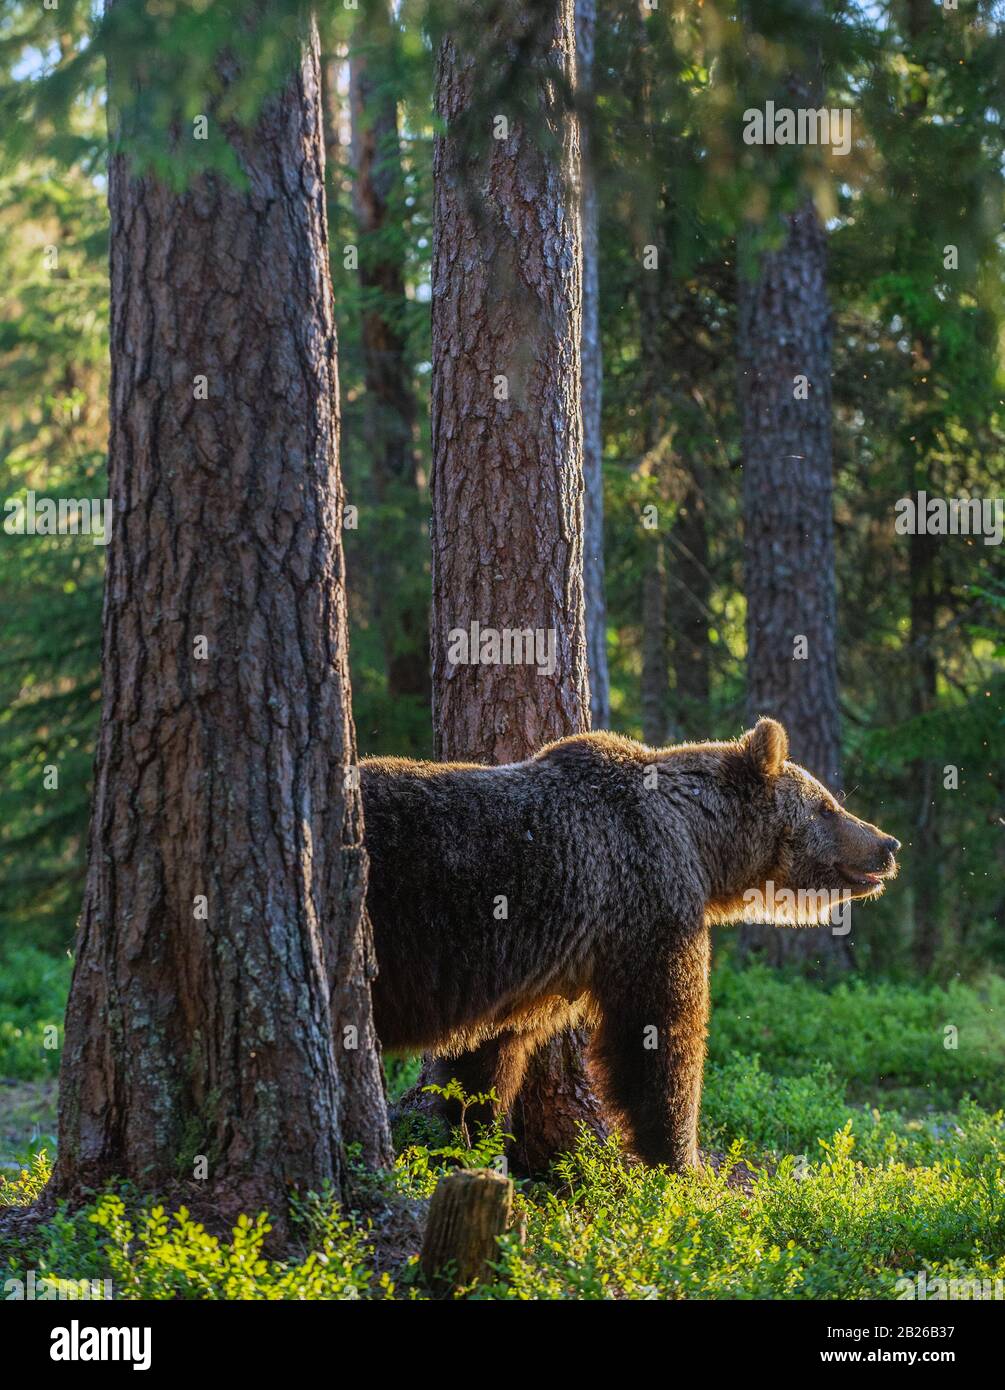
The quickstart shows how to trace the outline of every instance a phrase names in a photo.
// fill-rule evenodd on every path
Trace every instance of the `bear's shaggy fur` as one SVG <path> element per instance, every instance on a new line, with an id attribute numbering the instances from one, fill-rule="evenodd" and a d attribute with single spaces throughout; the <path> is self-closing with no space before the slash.
<path id="1" fill-rule="evenodd" d="M 591 1057 L 605 1102 L 640 1158 L 679 1170 L 697 1163 L 697 1127 L 707 1021 L 710 924 L 749 918 L 750 889 L 759 889 L 770 908 L 772 888 L 833 893 L 838 900 L 875 896 L 894 871 L 898 842 L 849 814 L 812 775 L 787 760 L 787 737 L 775 721 L 763 720 L 740 740 L 655 749 L 603 732 L 553 742 L 525 763 L 496 767 L 376 758 L 360 765 L 370 869 L 367 903 L 373 925 L 378 972 L 373 991 L 376 1030 L 384 1048 L 436 1051 L 469 1090 L 496 1089 L 504 1113 L 512 1105 L 530 1053 L 556 1031 L 584 1021 L 595 1029 Z"/>

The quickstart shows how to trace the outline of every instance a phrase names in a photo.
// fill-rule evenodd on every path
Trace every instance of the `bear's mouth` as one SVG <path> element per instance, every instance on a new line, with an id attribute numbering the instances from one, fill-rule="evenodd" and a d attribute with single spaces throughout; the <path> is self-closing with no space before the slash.
<path id="1" fill-rule="evenodd" d="M 890 870 L 878 871 L 867 871 L 859 870 L 839 863 L 836 867 L 837 871 L 846 882 L 856 887 L 862 887 L 873 888 L 881 886 L 889 876 Z"/>

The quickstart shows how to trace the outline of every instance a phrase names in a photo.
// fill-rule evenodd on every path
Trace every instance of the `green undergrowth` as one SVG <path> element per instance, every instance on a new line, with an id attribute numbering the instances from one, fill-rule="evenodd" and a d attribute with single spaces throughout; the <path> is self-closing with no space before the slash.
<path id="1" fill-rule="evenodd" d="M 744 972 L 719 970 L 702 1117 L 702 1145 L 715 1162 L 683 1178 L 629 1162 L 615 1138 L 603 1144 L 585 1135 L 544 1184 L 517 1183 L 515 1227 L 501 1240 L 492 1279 L 458 1294 L 468 1299 L 877 1299 L 909 1296 L 923 1271 L 930 1291 L 940 1277 L 965 1290 L 1005 1291 L 1005 1121 L 1001 1110 L 1003 981 L 996 979 L 942 989 L 858 982 L 829 989 L 755 968 Z M 127 1188 L 100 1194 L 90 1205 L 24 1232 L 0 1222 L 1 1278 L 109 1279 L 116 1299 L 424 1299 L 429 1295 L 417 1270 L 417 1244 L 425 1203 L 441 1175 L 455 1166 L 499 1163 L 503 1137 L 472 1128 L 472 1134 L 404 1142 L 393 1173 L 357 1176 L 358 1210 L 342 1211 L 327 1195 L 306 1198 L 294 1211 L 294 1251 L 283 1261 L 265 1255 L 268 1218 L 251 1212 L 226 1236 L 210 1234 L 188 1213 L 141 1201 Z M 48 1180 L 48 1156 L 34 1152 L 17 1178 L 0 1183 L 0 1206 L 27 1206 Z M 395 1066 L 393 1092 L 414 1082 L 414 1065 Z"/>

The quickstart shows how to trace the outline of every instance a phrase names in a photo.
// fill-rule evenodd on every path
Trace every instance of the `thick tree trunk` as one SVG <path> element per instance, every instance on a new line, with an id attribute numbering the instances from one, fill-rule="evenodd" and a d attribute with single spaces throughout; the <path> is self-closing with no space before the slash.
<path id="1" fill-rule="evenodd" d="M 511 1116 L 515 1163 L 520 1170 L 529 1173 L 544 1173 L 556 1155 L 573 1149 L 582 1125 L 602 1139 L 610 1133 L 599 1099 L 594 1092 L 585 1060 L 589 1037 L 584 1029 L 573 1029 L 558 1035 L 536 1053 L 530 1061 Z"/>
<path id="2" fill-rule="evenodd" d="M 580 126 L 582 251 L 583 267 L 581 352 L 581 384 L 583 432 L 584 510 L 584 590 L 592 728 L 605 729 L 610 727 L 610 696 L 607 651 L 604 546 L 604 506 L 602 460 L 602 352 L 599 317 L 599 202 L 589 138 L 589 117 L 592 110 L 596 12 L 596 0 L 575 0 L 577 83 L 580 105 L 585 114 Z"/>
<path id="3" fill-rule="evenodd" d="M 495 60 L 526 39 L 523 62 L 542 77 L 541 113 L 556 144 L 553 155 L 511 114 L 507 139 L 489 139 L 477 150 L 455 137 L 482 69 L 447 38 L 440 53 L 437 106 L 447 132 L 437 140 L 434 164 L 433 365 L 432 401 L 433 707 L 437 757 L 490 763 L 525 759 L 549 740 L 589 728 L 582 552 L 583 499 L 580 397 L 580 261 L 576 122 L 544 78 L 550 65 L 570 81 L 574 55 L 572 1 L 552 0 L 538 12 L 507 0 L 486 43 Z M 599 1128 L 596 1104 L 586 1082 L 579 1040 L 567 1034 L 534 1057 L 514 1119 L 519 1151 L 536 1167 L 575 1142 L 578 1120 Z M 452 664 L 448 658 L 451 632 L 476 622 L 484 629 L 533 631 L 549 646 L 547 658 L 518 664 Z"/>
<path id="4" fill-rule="evenodd" d="M 826 285 L 826 237 L 814 207 L 809 201 L 787 219 L 786 241 L 780 250 L 763 255 L 756 280 L 740 280 L 740 396 L 744 468 L 744 557 L 747 610 L 747 677 L 749 718 L 767 714 L 780 720 L 789 732 L 791 755 L 833 789 L 840 790 L 840 740 L 836 647 L 836 607 L 832 504 L 831 399 L 831 327 Z M 842 966 L 851 962 L 846 938 L 825 929 L 803 932 L 744 926 L 743 944 L 763 943 L 771 960 L 819 961 Z M 808 397 L 798 383 L 806 378 Z"/>
<path id="5" fill-rule="evenodd" d="M 837 792 L 841 783 L 832 484 L 831 318 L 826 281 L 826 233 L 810 197 L 786 221 L 781 249 L 762 255 L 756 277 L 739 276 L 739 395 L 744 469 L 744 567 L 747 608 L 747 699 L 750 719 L 770 714 L 788 729 L 792 757 Z M 826 928 L 800 931 L 744 925 L 740 932 L 741 948 L 760 947 L 776 965 L 788 961 L 831 970 L 848 968 L 853 961 L 849 939 Z M 824 97 L 819 42 L 808 39 L 802 71 L 788 75 L 788 99 L 793 107 L 818 105 Z M 807 0 L 806 10 L 816 19 L 822 12 L 822 0 Z"/>
<path id="6" fill-rule="evenodd" d="M 366 0 L 354 36 L 350 67 L 354 211 L 360 235 L 359 277 L 363 295 L 361 333 L 364 365 L 366 426 L 376 500 L 385 510 L 374 532 L 372 554 L 374 604 L 383 642 L 389 695 L 429 698 L 428 613 L 414 578 L 424 540 L 420 523 L 415 433 L 417 410 L 404 326 L 406 301 L 400 239 L 395 227 L 404 210 L 396 100 L 387 74 L 395 40 L 387 0 Z"/>
<path id="7" fill-rule="evenodd" d="M 69 1196 L 118 1176 L 151 1190 L 185 1179 L 223 1214 L 268 1208 L 281 1231 L 290 1191 L 344 1183 L 343 1142 L 360 1141 L 371 1162 L 388 1156 L 386 1117 L 369 1000 L 370 933 L 362 908 L 366 872 L 359 795 L 345 775 L 355 756 L 350 704 L 340 515 L 337 354 L 328 260 L 317 36 L 312 32 L 299 71 L 250 132 L 229 132 L 249 185 L 243 192 L 214 176 L 201 176 L 181 195 L 150 177 L 134 178 L 120 154 L 110 167 L 112 381 L 109 468 L 114 521 L 105 585 L 102 718 L 97 749 L 87 880 L 66 1024 L 55 1192 Z"/>
<path id="8" fill-rule="evenodd" d="M 434 162 L 433 363 L 432 399 L 433 711 L 437 756 L 501 763 L 528 756 L 545 742 L 589 725 L 583 594 L 582 535 L 583 503 L 579 349 L 581 284 L 579 222 L 574 183 L 577 159 L 576 125 L 555 93 L 541 111 L 562 153 L 557 160 L 512 118 L 509 136 L 462 162 L 449 127 L 463 116 L 479 73 L 475 61 L 460 56 L 448 38 L 440 55 L 437 106 L 448 132 L 437 140 Z M 450 664 L 449 633 L 475 622 L 498 630 L 518 628 L 554 635 L 553 670 L 539 675 L 540 664 Z M 548 58 L 570 79 L 574 41 L 569 0 L 547 0 L 548 21 L 524 60 L 546 71 Z M 533 14 L 513 0 L 500 6 L 494 52 L 524 36 Z"/>

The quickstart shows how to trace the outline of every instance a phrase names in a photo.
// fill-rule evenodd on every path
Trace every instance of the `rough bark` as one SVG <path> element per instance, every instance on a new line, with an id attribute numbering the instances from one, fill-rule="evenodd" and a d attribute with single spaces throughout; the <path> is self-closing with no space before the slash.
<path id="1" fill-rule="evenodd" d="M 550 739 L 584 728 L 589 719 L 582 575 L 582 451 L 579 355 L 581 273 L 578 217 L 572 179 L 577 149 L 575 124 L 554 95 L 542 114 L 560 144 L 561 159 L 552 158 L 512 119 L 507 140 L 493 140 L 474 166 L 460 161 L 449 127 L 466 109 L 478 70 L 447 40 L 440 56 L 437 106 L 449 131 L 437 140 L 434 162 L 433 359 L 432 405 L 433 713 L 437 757 L 504 762 L 527 756 Z M 529 629 L 555 634 L 554 671 L 541 676 L 537 664 L 451 664 L 447 655 L 450 631 L 469 628 L 474 620 L 484 627 Z M 570 77 L 573 43 L 570 4 L 550 0 L 551 25 L 539 47 L 554 45 L 552 60 Z M 513 1 L 501 6 L 499 45 L 522 30 L 522 8 Z M 486 191 L 473 207 L 475 189 Z"/>
<path id="2" fill-rule="evenodd" d="M 827 237 L 810 197 L 784 221 L 784 241 L 780 249 L 762 255 L 754 278 L 739 275 L 739 394 L 743 460 L 744 568 L 747 609 L 747 694 L 749 718 L 772 715 L 788 729 L 791 755 L 836 792 L 841 782 L 832 483 L 831 317 L 826 283 Z M 824 929 L 798 932 L 746 925 L 740 931 L 741 949 L 761 948 L 776 965 L 789 960 L 836 970 L 851 966 L 849 939 Z M 817 105 L 824 98 L 819 44 L 809 41 L 801 68 L 787 76 L 787 99 L 793 107 Z M 807 644 L 805 659 L 800 659 L 794 644 L 801 636 Z M 822 0 L 807 0 L 807 11 L 819 16 Z M 808 398 L 796 385 L 796 377 L 808 378 Z"/>
<path id="3" fill-rule="evenodd" d="M 601 1104 L 594 1091 L 585 1059 L 589 1038 L 585 1030 L 575 1029 L 560 1034 L 534 1055 L 530 1061 L 510 1119 L 514 1139 L 513 1160 L 518 1170 L 529 1173 L 544 1173 L 556 1155 L 572 1150 L 582 1125 L 602 1139 L 609 1134 L 610 1128 Z"/>
<path id="4" fill-rule="evenodd" d="M 793 755 L 830 786 L 840 786 L 840 756 L 836 664 L 836 608 L 833 553 L 830 363 L 830 316 L 826 293 L 824 232 L 814 208 L 808 204 L 790 218 L 785 247 L 763 257 L 757 282 L 740 281 L 740 392 L 742 413 L 745 537 L 745 587 L 748 615 L 748 701 L 750 714 L 770 714 L 787 724 Z M 795 399 L 794 378 L 808 377 L 808 400 Z M 804 635 L 809 657 L 794 660 L 794 641 Z"/>
<path id="5" fill-rule="evenodd" d="M 428 613 L 413 576 L 419 545 L 424 543 L 418 516 L 419 499 L 415 437 L 417 410 L 404 323 L 406 301 L 400 237 L 394 231 L 404 207 L 396 98 L 386 68 L 395 41 L 387 0 L 366 0 L 356 29 L 350 60 L 350 104 L 352 129 L 353 205 L 360 236 L 359 279 L 363 297 L 361 336 L 365 385 L 365 420 L 375 499 L 386 510 L 373 536 L 372 555 L 374 613 L 382 635 L 389 695 L 429 698 Z M 401 514 L 403 526 L 391 520 Z"/>
<path id="6" fill-rule="evenodd" d="M 605 590 L 602 407 L 602 352 L 599 317 L 599 202 L 589 138 L 589 122 L 593 107 L 593 78 L 597 0 L 576 0 L 575 11 L 578 100 L 584 117 L 580 124 L 581 168 L 582 278 L 581 383 L 583 430 L 584 516 L 584 590 L 592 728 L 605 729 L 610 727 L 610 697 L 606 629 L 607 623 Z"/>
<path id="7" fill-rule="evenodd" d="M 577 127 L 560 95 L 541 80 L 540 110 L 554 142 L 551 150 L 511 117 L 508 138 L 472 144 L 453 135 L 468 109 L 481 66 L 447 37 L 440 54 L 436 103 L 447 132 L 437 140 L 434 162 L 433 353 L 432 409 L 433 705 L 437 757 L 502 763 L 524 759 L 548 741 L 590 727 L 583 590 L 583 500 L 580 377 L 581 254 L 576 183 Z M 588 1089 L 579 1038 L 559 1038 L 532 1059 L 516 1117 L 518 1150 L 538 1168 L 575 1142 L 577 1120 L 598 1127 L 596 1103 Z M 538 12 L 506 0 L 485 43 L 496 61 L 524 41 L 523 62 L 542 79 L 549 65 L 571 83 L 574 55 L 572 0 L 552 0 Z M 450 664 L 449 633 L 475 623 L 498 630 L 519 629 L 554 635 L 554 667 L 542 675 L 537 664 Z"/>
<path id="8" fill-rule="evenodd" d="M 68 1196 L 118 1176 L 149 1190 L 202 1176 L 191 1189 L 224 1214 L 268 1208 L 281 1229 L 290 1190 L 344 1184 L 343 1143 L 359 1140 L 371 1162 L 386 1158 L 389 1149 L 378 1053 L 370 1018 L 370 951 L 360 799 L 344 772 L 354 761 L 340 521 L 337 352 L 328 257 L 317 38 L 312 30 L 297 73 L 249 131 L 228 131 L 249 185 L 242 191 L 213 175 L 198 176 L 182 194 L 132 173 L 119 153 L 110 164 L 112 377 L 109 476 L 114 522 L 107 564 L 103 626 L 103 688 L 86 884 L 66 1026 L 55 1192 Z"/>
<path id="9" fill-rule="evenodd" d="M 789 732 L 791 756 L 836 791 L 841 785 L 836 640 L 836 604 L 832 502 L 831 388 L 831 324 L 826 291 L 826 235 L 812 203 L 807 202 L 787 220 L 784 246 L 762 256 L 756 280 L 740 279 L 739 353 L 743 470 L 745 592 L 747 603 L 747 681 L 749 718 L 767 715 L 780 719 Z M 740 933 L 745 946 L 761 942 L 772 960 L 823 961 L 836 966 L 850 963 L 847 939 L 824 930 L 800 932 L 745 926 Z M 809 379 L 808 399 L 799 399 L 794 380 L 801 375 Z M 807 651 L 801 656 L 794 644 L 804 637 Z"/>

